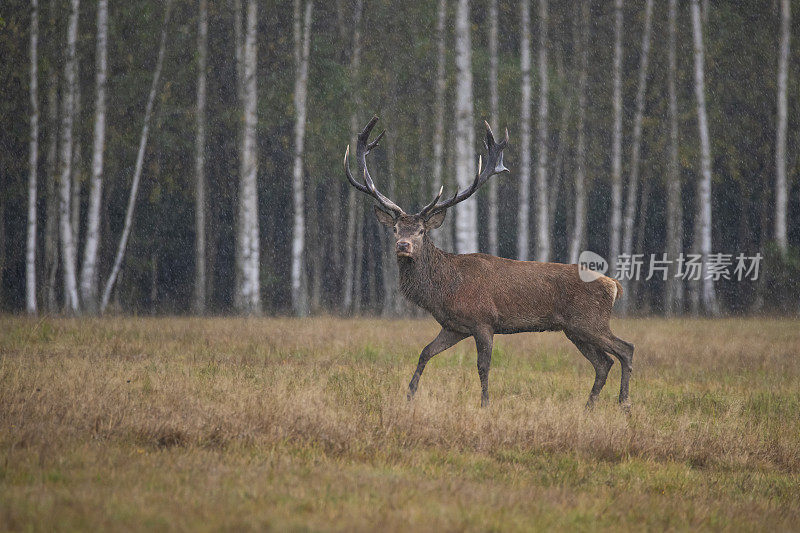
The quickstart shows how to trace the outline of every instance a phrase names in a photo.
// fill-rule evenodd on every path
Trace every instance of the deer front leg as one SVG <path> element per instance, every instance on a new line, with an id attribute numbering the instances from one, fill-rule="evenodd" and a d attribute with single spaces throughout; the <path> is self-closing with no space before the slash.
<path id="1" fill-rule="evenodd" d="M 473 336 L 475 338 L 477 353 L 477 362 L 478 372 L 481 384 L 482 393 L 481 398 L 481 407 L 489 407 L 488 381 L 493 344 L 493 332 L 487 328 L 474 332 Z"/>
<path id="2" fill-rule="evenodd" d="M 419 359 L 418 365 L 409 384 L 409 390 L 407 396 L 408 401 L 412 400 L 416 392 L 420 378 L 424 370 L 426 365 L 431 358 L 459 342 L 468 336 L 467 335 L 449 330 L 443 328 L 434 340 L 425 347 L 422 352 Z"/>

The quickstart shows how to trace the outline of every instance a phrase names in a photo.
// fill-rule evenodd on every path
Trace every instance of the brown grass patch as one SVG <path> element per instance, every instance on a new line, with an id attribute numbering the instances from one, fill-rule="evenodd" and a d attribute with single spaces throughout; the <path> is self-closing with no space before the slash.
<path id="1" fill-rule="evenodd" d="M 405 402 L 405 388 L 421 348 L 438 330 L 432 321 L 248 319 L 163 319 L 31 320 L 0 317 L 0 495 L 0 521 L 12 529 L 96 526 L 158 529 L 298 527 L 317 529 L 387 528 L 527 529 L 533 516 L 543 526 L 570 529 L 584 525 L 676 527 L 744 527 L 765 522 L 785 527 L 800 517 L 797 501 L 800 470 L 800 360 L 800 329 L 795 321 L 737 320 L 629 320 L 615 324 L 618 335 L 636 344 L 630 418 L 621 413 L 614 400 L 620 382 L 616 364 L 596 410 L 582 409 L 594 376 L 591 367 L 560 334 L 498 336 L 490 382 L 493 406 L 480 410 L 474 345 L 467 340 L 429 363 L 415 402 Z M 146 512 L 132 511 L 129 502 L 145 503 L 167 497 Z"/>

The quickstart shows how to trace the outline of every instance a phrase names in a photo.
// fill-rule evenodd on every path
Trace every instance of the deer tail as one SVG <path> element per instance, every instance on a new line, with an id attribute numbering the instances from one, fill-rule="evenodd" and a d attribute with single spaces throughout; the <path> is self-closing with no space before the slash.
<path id="1" fill-rule="evenodd" d="M 611 278 L 615 285 L 614 290 L 612 304 L 619 300 L 623 293 L 623 289 L 621 284 L 617 279 L 613 278 Z"/>

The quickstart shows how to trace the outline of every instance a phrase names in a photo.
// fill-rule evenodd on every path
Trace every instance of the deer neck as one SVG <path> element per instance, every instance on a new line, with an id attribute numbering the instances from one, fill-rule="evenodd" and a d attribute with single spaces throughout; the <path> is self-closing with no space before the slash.
<path id="1" fill-rule="evenodd" d="M 426 235 L 423 239 L 423 246 L 420 254 L 414 259 L 398 257 L 400 289 L 404 296 L 417 305 L 433 313 L 442 305 L 443 296 L 452 291 L 454 286 L 457 282 L 457 274 L 452 265 L 452 255 L 436 247 L 430 238 Z"/>

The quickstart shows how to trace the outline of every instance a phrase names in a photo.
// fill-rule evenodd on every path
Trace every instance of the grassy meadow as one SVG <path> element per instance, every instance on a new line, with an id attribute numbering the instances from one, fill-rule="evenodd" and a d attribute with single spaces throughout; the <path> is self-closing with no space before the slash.
<path id="1" fill-rule="evenodd" d="M 618 408 L 619 364 L 615 364 L 595 410 L 583 409 L 595 372 L 561 333 L 497 336 L 490 380 L 491 408 L 481 409 L 474 343 L 468 339 L 429 362 L 414 402 L 406 402 L 405 391 L 421 349 L 439 330 L 434 320 L 173 318 L 33 319 L 0 316 L 0 530 L 408 530 L 563 530 L 624 529 L 789 530 L 800 526 L 800 321 L 780 319 L 670 320 L 656 319 L 616 320 L 612 326 L 617 335 L 636 344 L 629 417 Z"/>

